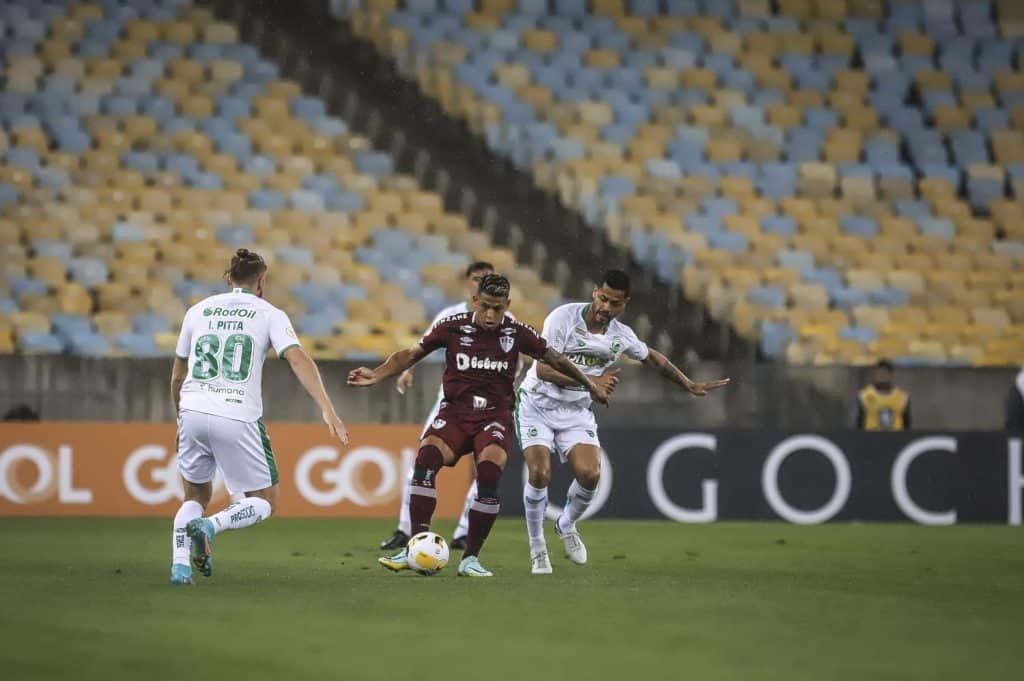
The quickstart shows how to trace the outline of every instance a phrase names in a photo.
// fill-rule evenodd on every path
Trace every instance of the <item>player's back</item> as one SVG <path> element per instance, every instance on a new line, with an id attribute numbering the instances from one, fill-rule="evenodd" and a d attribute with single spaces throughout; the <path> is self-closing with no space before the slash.
<path id="1" fill-rule="evenodd" d="M 190 308 L 185 316 L 177 350 L 178 357 L 188 361 L 188 372 L 181 390 L 181 408 L 244 421 L 255 421 L 262 416 L 262 369 L 269 348 L 273 347 L 279 355 L 299 342 L 286 314 L 258 296 L 244 289 L 236 288 L 229 292 L 208 297 Z"/>

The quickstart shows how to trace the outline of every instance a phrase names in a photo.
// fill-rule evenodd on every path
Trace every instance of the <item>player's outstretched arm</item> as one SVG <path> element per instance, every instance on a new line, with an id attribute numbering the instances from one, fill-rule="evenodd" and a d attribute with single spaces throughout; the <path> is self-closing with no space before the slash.
<path id="1" fill-rule="evenodd" d="M 304 388 L 317 404 L 321 411 L 323 419 L 329 430 L 332 437 L 336 437 L 344 444 L 348 444 L 349 439 L 346 427 L 338 415 L 324 387 L 320 373 L 313 359 L 299 346 L 292 346 L 283 355 L 288 362 L 293 372 Z"/>
<path id="2" fill-rule="evenodd" d="M 408 369 L 426 356 L 427 352 L 421 345 L 417 344 L 410 348 L 393 353 L 384 363 L 373 369 L 362 367 L 353 370 L 348 374 L 347 385 L 358 387 L 368 387 Z"/>
<path id="3" fill-rule="evenodd" d="M 548 346 L 541 360 L 559 372 L 572 379 L 588 390 L 595 401 L 607 405 L 610 392 L 607 387 L 596 383 L 580 371 L 578 367 L 562 354 Z"/>
<path id="4" fill-rule="evenodd" d="M 180 391 L 187 375 L 188 365 L 187 361 L 183 360 L 179 357 L 175 357 L 174 363 L 172 368 L 170 388 L 172 400 L 176 415 L 179 410 L 180 400 Z"/>
<path id="5" fill-rule="evenodd" d="M 580 383 L 556 370 L 546 363 L 540 362 L 537 366 L 537 376 L 542 380 L 550 382 L 562 388 L 575 388 L 584 387 Z M 617 368 L 611 368 L 606 370 L 600 375 L 590 377 L 594 383 L 604 386 L 609 394 L 614 391 L 620 379 L 618 377 L 621 370 Z"/>
<path id="6" fill-rule="evenodd" d="M 730 379 L 726 378 L 708 382 L 696 382 L 689 378 L 664 355 L 652 347 L 649 351 L 647 358 L 643 360 L 644 364 L 655 369 L 664 377 L 679 385 L 692 394 L 700 396 L 706 395 L 711 391 L 725 386 L 730 383 Z"/>

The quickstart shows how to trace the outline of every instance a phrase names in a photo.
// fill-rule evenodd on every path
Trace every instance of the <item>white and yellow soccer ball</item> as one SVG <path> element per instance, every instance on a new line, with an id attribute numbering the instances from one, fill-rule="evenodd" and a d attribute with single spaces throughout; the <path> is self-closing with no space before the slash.
<path id="1" fill-rule="evenodd" d="M 449 547 L 444 538 L 434 532 L 422 532 L 412 536 L 407 545 L 407 561 L 410 568 L 421 575 L 428 576 L 436 574 L 445 568 L 449 560 Z"/>

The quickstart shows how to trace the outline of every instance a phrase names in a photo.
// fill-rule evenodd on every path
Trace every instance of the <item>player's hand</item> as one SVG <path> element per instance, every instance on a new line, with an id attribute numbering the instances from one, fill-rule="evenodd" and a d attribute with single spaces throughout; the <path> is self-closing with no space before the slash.
<path id="1" fill-rule="evenodd" d="M 723 387 L 729 384 L 732 379 L 727 378 L 706 382 L 696 382 L 692 381 L 685 387 L 691 394 L 699 396 L 704 396 L 712 391 Z"/>
<path id="2" fill-rule="evenodd" d="M 360 367 L 349 372 L 346 383 L 349 385 L 359 387 L 368 387 L 376 384 L 379 380 L 373 370 L 365 367 Z"/>
<path id="3" fill-rule="evenodd" d="M 398 393 L 404 395 L 407 389 L 413 385 L 414 379 L 413 372 L 409 370 L 404 370 L 396 381 L 396 389 Z"/>
<path id="4" fill-rule="evenodd" d="M 601 385 L 597 384 L 593 379 L 589 381 L 588 389 L 593 400 L 598 402 L 606 406 L 608 405 L 610 391 Z"/>
<path id="5" fill-rule="evenodd" d="M 615 389 L 619 382 L 618 376 L 621 370 L 617 368 L 613 368 L 607 370 L 600 375 L 592 378 L 592 381 L 597 385 L 603 387 L 609 396 Z"/>
<path id="6" fill-rule="evenodd" d="M 342 444 L 347 445 L 349 442 L 349 436 L 346 428 L 343 422 L 337 414 L 333 412 L 323 412 L 322 417 L 330 432 L 331 436 L 340 440 Z"/>

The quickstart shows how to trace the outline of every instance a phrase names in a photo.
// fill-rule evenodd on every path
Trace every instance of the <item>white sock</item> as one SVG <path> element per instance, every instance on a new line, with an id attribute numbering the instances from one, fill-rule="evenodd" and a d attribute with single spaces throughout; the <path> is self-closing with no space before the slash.
<path id="1" fill-rule="evenodd" d="M 531 552 L 542 550 L 546 548 L 546 543 L 543 531 L 543 526 L 548 500 L 548 492 L 547 487 L 537 489 L 528 482 L 524 486 L 523 497 L 526 522 Z"/>
<path id="2" fill-rule="evenodd" d="M 409 506 L 412 482 L 413 470 L 410 469 L 403 485 L 402 492 L 398 530 L 407 535 L 411 535 L 411 520 Z"/>
<path id="3" fill-rule="evenodd" d="M 243 500 L 232 504 L 221 511 L 209 517 L 213 524 L 216 534 L 225 531 L 246 528 L 269 518 L 271 514 L 271 507 L 269 502 L 259 497 L 248 497 Z"/>
<path id="4" fill-rule="evenodd" d="M 201 517 L 203 512 L 203 506 L 196 501 L 190 500 L 184 502 L 178 510 L 173 520 L 172 537 L 172 564 L 190 565 L 190 540 L 186 532 L 186 525 L 192 520 Z"/>
<path id="5" fill-rule="evenodd" d="M 453 534 L 453 539 L 466 537 L 468 535 L 469 517 L 469 513 L 473 504 L 477 497 L 478 489 L 476 480 L 474 479 L 467 493 L 462 511 L 456 528 Z"/>
<path id="6" fill-rule="evenodd" d="M 570 530 L 575 530 L 575 523 L 583 514 L 589 506 L 595 493 L 595 490 L 589 490 L 583 487 L 575 480 L 571 484 L 567 496 L 567 500 L 565 508 L 563 512 L 563 520 L 561 528 L 563 531 Z"/>

